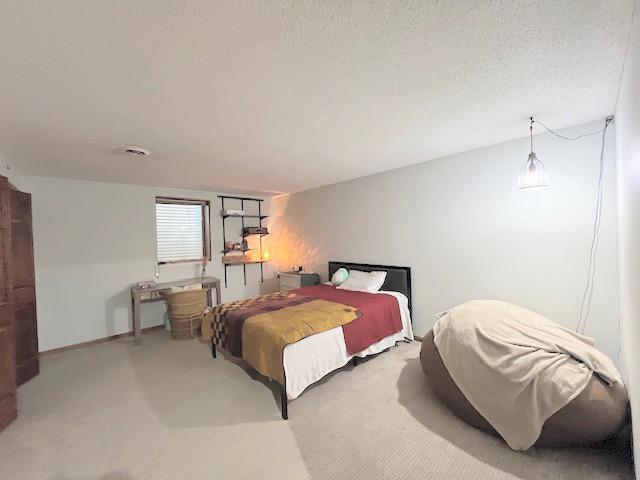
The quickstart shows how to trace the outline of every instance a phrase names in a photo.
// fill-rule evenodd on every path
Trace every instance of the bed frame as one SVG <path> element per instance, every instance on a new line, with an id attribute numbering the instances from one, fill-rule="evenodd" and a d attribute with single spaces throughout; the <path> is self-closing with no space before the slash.
<path id="1" fill-rule="evenodd" d="M 411 267 L 390 266 L 369 264 L 349 263 L 333 261 L 328 262 L 328 274 L 330 279 L 338 268 L 345 268 L 348 270 L 357 270 L 366 272 L 377 271 L 387 271 L 387 276 L 381 290 L 384 291 L 394 291 L 402 293 L 408 298 L 408 307 L 411 314 L 412 312 L 411 279 Z"/>
<path id="2" fill-rule="evenodd" d="M 410 267 L 389 266 L 381 265 L 352 263 L 331 261 L 328 264 L 328 268 L 329 280 L 334 272 L 340 268 L 345 268 L 348 270 L 358 270 L 367 272 L 376 271 L 387 271 L 387 276 L 381 290 L 384 291 L 394 291 L 402 293 L 408 298 L 408 309 L 412 315 L 411 276 L 411 271 Z M 278 385 L 280 391 L 281 403 L 281 411 L 283 420 L 288 420 L 288 400 L 286 390 L 286 376 L 284 379 L 284 385 Z M 216 358 L 216 349 L 215 340 L 212 334 L 211 343 L 213 358 Z M 357 366 L 359 357 L 353 356 L 353 365 Z"/>

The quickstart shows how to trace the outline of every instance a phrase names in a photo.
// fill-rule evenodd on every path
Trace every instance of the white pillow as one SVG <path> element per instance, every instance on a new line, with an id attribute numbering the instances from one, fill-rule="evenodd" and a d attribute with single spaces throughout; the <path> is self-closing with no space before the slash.
<path id="1" fill-rule="evenodd" d="M 331 279 L 331 282 L 335 285 L 339 285 L 341 284 L 348 278 L 349 274 L 348 270 L 344 268 L 338 268 L 334 273 Z"/>
<path id="2" fill-rule="evenodd" d="M 356 270 L 350 270 L 348 278 L 336 288 L 341 289 L 371 293 L 377 292 L 383 285 L 388 272 L 380 271 L 364 272 Z"/>

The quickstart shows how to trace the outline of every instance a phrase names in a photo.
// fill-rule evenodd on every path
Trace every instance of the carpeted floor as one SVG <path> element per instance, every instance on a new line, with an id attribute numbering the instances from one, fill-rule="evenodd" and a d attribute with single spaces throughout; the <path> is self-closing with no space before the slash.
<path id="1" fill-rule="evenodd" d="M 554 450 L 533 449 L 525 453 L 512 452 L 503 442 L 467 426 L 448 413 L 430 394 L 417 360 L 419 343 L 402 344 L 355 367 L 348 366 L 308 390 L 298 399 L 290 403 L 290 421 L 281 421 L 277 393 L 266 387 L 262 380 L 222 357 L 212 360 L 207 346 L 196 341 L 172 341 L 164 331 L 146 335 L 142 346 L 134 347 L 131 337 L 42 358 L 42 373 L 19 389 L 19 419 L 0 435 L 0 478 L 9 480 L 258 479 L 564 479 L 633 479 L 630 459 L 614 449 Z"/>

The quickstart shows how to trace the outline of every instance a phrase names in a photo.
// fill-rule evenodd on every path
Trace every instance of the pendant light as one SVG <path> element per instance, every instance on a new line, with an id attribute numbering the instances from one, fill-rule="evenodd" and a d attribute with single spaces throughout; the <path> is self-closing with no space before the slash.
<path id="1" fill-rule="evenodd" d="M 527 159 L 520 172 L 518 181 L 519 189 L 522 190 L 531 190 L 548 186 L 548 179 L 544 169 L 542 162 L 538 159 L 536 154 L 533 150 L 533 117 L 530 117 L 530 140 L 531 150 Z"/>

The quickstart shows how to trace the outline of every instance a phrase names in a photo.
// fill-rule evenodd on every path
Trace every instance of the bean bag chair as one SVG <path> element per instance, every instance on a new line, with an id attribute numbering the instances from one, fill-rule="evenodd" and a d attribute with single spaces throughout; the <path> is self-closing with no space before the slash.
<path id="1" fill-rule="evenodd" d="M 612 436 L 629 421 L 629 402 L 627 392 L 615 369 L 600 352 L 594 353 L 589 350 L 593 347 L 589 340 L 525 309 L 504 302 L 488 301 L 473 301 L 450 310 L 423 339 L 420 357 L 423 370 L 430 386 L 438 398 L 457 416 L 468 424 L 493 435 L 502 436 L 513 450 L 524 450 L 533 445 L 554 447 L 585 446 L 600 442 Z M 600 366 L 602 375 L 591 370 L 580 360 L 564 352 L 561 345 L 565 343 L 574 349 L 576 355 L 584 355 L 587 363 L 593 362 Z M 524 398 L 527 403 L 510 411 L 508 407 L 514 404 L 509 397 L 511 383 L 519 402 Z M 508 358 L 509 347 L 503 347 L 502 343 L 510 344 L 511 337 L 517 345 L 517 358 L 512 361 Z M 438 334 L 442 350 L 447 351 L 446 358 L 454 374 L 450 373 L 438 348 Z M 540 353 L 540 338 L 555 345 Z M 525 375 L 518 369 L 518 362 L 531 361 Z M 491 364 L 491 353 L 500 359 L 498 364 Z M 528 339 L 532 345 L 527 347 L 522 335 L 523 329 Z M 513 322 L 513 316 L 521 318 L 523 324 Z M 550 332 L 554 335 L 552 342 L 544 336 Z M 516 380 L 510 383 L 509 376 L 515 374 Z M 467 395 L 457 384 L 456 377 Z"/>

